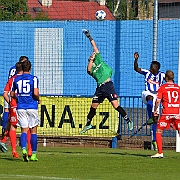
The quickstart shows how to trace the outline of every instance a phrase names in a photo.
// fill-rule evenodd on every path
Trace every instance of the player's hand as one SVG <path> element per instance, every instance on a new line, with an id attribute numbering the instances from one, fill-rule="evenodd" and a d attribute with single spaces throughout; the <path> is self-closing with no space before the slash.
<path id="1" fill-rule="evenodd" d="M 86 36 L 88 39 L 90 37 L 90 33 L 89 30 L 83 29 L 82 30 L 82 31 Z"/>
<path id="2" fill-rule="evenodd" d="M 134 58 L 137 59 L 139 58 L 139 56 L 138 52 L 135 52 L 134 54 Z"/>
<path id="3" fill-rule="evenodd" d="M 159 116 L 157 113 L 157 111 L 154 111 L 154 115 L 155 117 Z"/>

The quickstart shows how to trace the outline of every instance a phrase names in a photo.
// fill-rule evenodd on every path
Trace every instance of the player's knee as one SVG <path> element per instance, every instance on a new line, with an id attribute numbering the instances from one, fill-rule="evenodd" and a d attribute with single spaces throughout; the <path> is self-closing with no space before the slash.
<path id="1" fill-rule="evenodd" d="M 157 124 L 158 122 L 158 116 L 154 116 L 153 118 L 154 124 Z"/>
<path id="2" fill-rule="evenodd" d="M 9 108 L 4 108 L 4 112 L 9 112 Z"/>
<path id="3" fill-rule="evenodd" d="M 148 102 L 149 100 L 153 101 L 153 96 L 149 95 L 146 97 L 146 101 Z"/>
<path id="4" fill-rule="evenodd" d="M 158 133 L 162 134 L 163 130 L 159 129 L 158 130 L 157 128 L 156 133 Z"/>

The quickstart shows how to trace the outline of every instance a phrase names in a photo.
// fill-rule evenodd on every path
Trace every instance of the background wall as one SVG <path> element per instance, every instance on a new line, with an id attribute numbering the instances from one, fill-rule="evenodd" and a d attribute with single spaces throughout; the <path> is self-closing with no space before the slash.
<path id="1" fill-rule="evenodd" d="M 0 71 L 1 75 L 0 92 L 2 95 L 7 78 L 9 68 L 15 64 L 21 55 L 25 55 L 29 57 L 33 66 L 32 72 L 40 78 L 40 93 L 43 94 L 66 95 L 83 95 L 88 96 L 93 95 L 96 87 L 96 83 L 86 72 L 87 60 L 91 53 L 92 49 L 88 39 L 82 34 L 82 29 L 85 28 L 89 29 L 98 46 L 104 60 L 108 64 L 113 68 L 114 72 L 112 79 L 114 81 L 117 93 L 122 96 L 140 96 L 141 92 L 144 88 L 143 76 L 137 73 L 133 69 L 133 55 L 135 51 L 139 51 L 139 66 L 148 70 L 152 59 L 153 33 L 153 21 L 100 21 L 73 21 L 17 22 L 0 22 L 0 54 L 1 58 L 0 63 Z M 167 20 L 165 21 L 159 21 L 158 48 L 158 60 L 161 64 L 161 70 L 165 71 L 169 68 L 175 72 L 175 82 L 177 82 L 178 66 L 178 46 L 180 39 L 180 20 Z"/>

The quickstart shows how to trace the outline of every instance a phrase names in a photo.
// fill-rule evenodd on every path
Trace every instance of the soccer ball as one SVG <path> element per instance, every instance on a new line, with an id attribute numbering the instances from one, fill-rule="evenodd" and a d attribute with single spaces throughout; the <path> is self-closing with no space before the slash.
<path id="1" fill-rule="evenodd" d="M 106 17 L 106 13 L 102 10 L 98 10 L 95 15 L 96 19 L 100 21 L 105 19 Z"/>

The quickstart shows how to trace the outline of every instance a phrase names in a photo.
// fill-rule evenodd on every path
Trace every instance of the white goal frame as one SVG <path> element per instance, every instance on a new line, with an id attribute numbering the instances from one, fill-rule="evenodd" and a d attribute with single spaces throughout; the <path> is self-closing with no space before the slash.
<path id="1" fill-rule="evenodd" d="M 180 137 L 178 132 L 176 129 L 176 152 L 180 152 Z M 178 84 L 180 87 L 180 40 L 179 42 L 179 54 L 178 67 Z"/>

